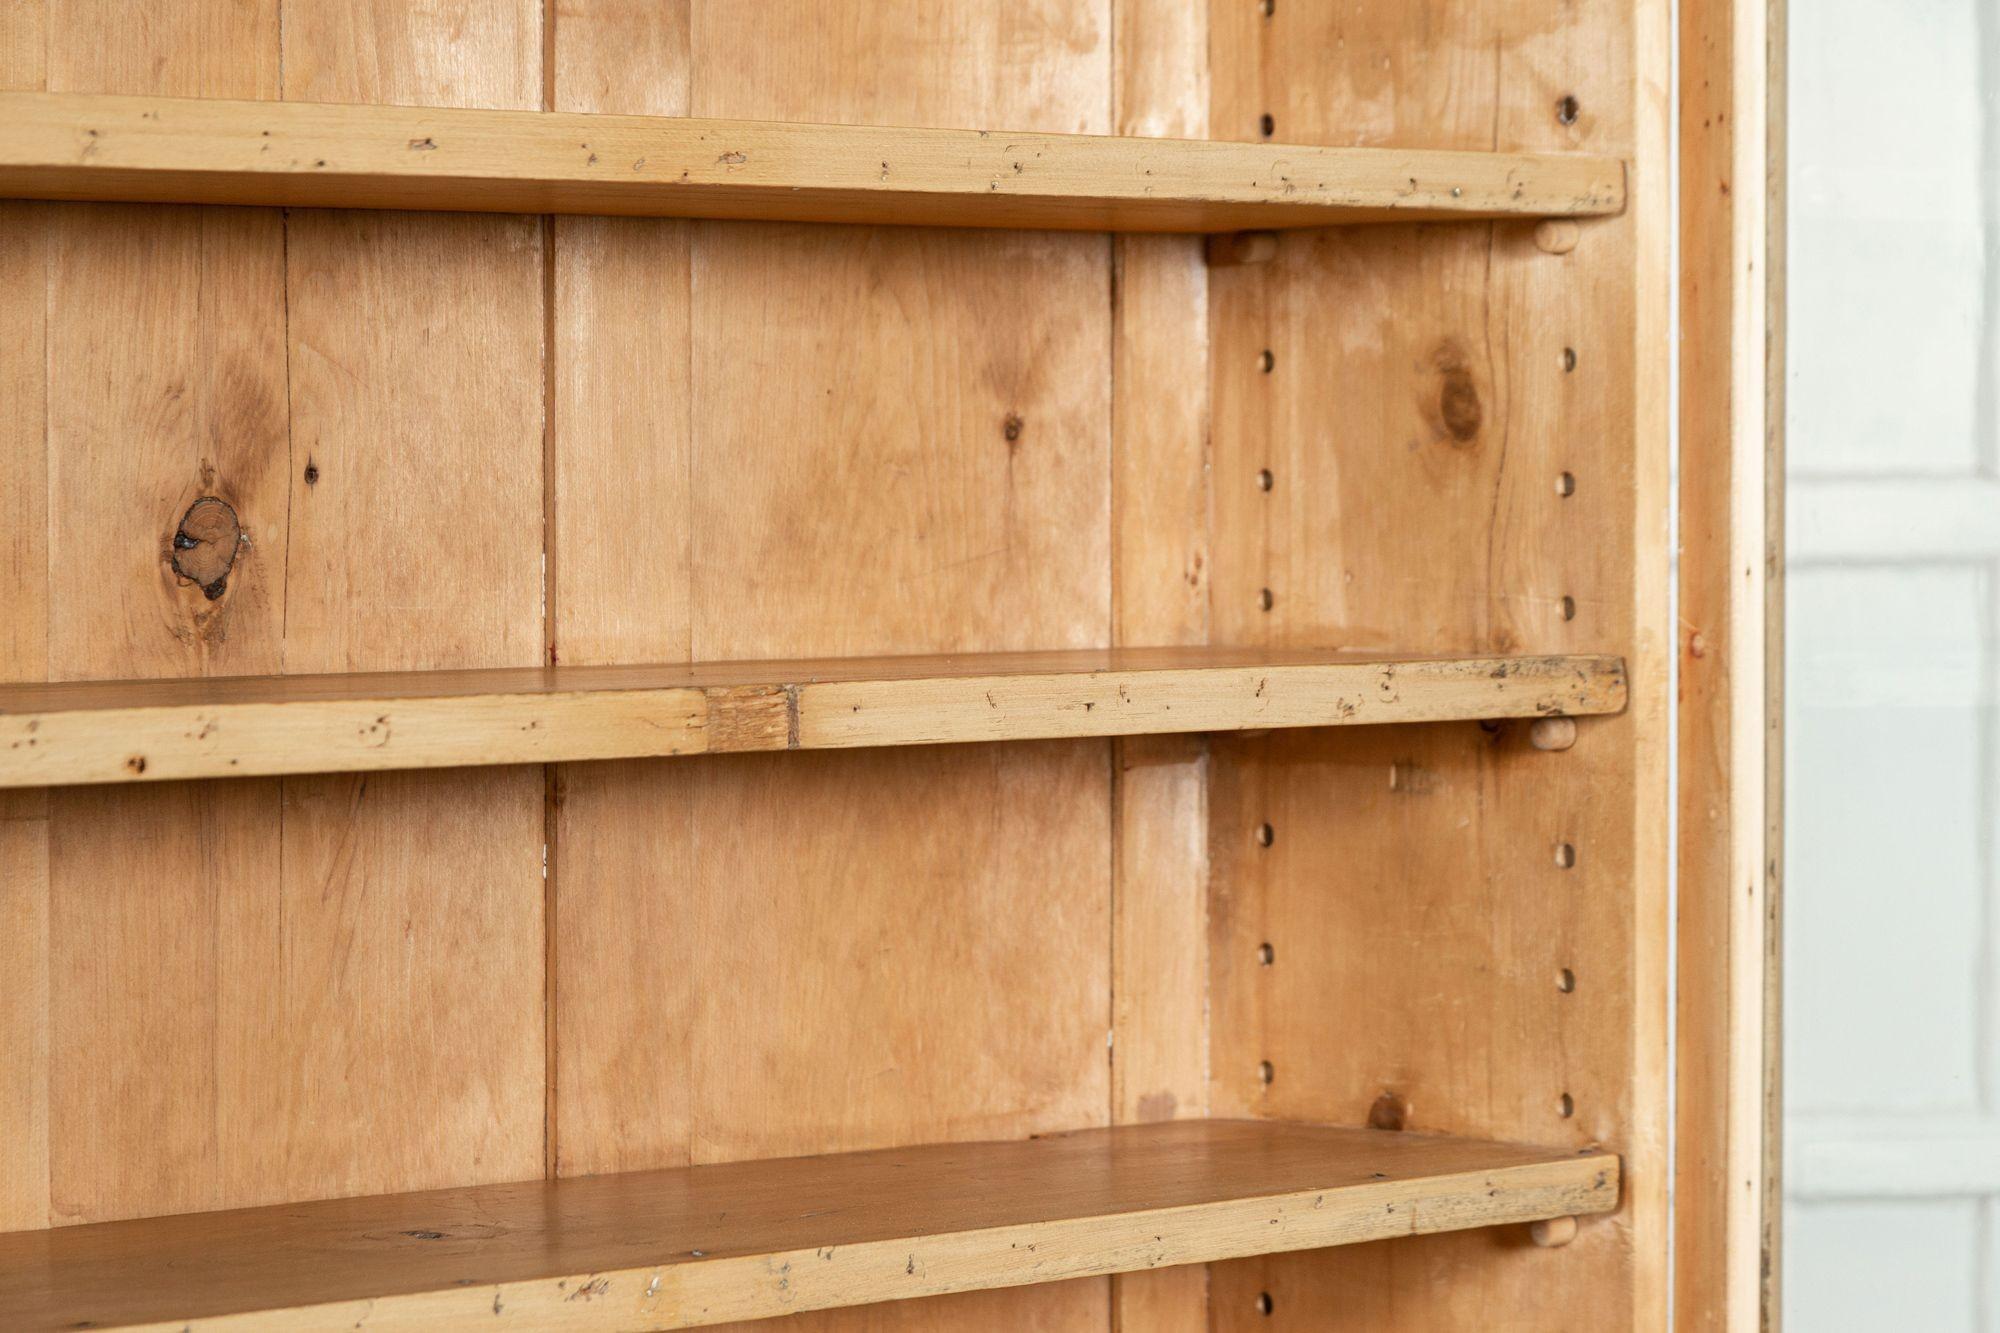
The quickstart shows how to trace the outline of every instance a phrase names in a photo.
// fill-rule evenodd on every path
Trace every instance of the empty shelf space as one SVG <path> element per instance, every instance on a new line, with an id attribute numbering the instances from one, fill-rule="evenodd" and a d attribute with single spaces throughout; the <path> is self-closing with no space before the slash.
<path id="1" fill-rule="evenodd" d="M 1415 657 L 1337 652 L 1192 647 L 674 666 L 571 667 L 0 686 L 0 788 L 727 753 L 1616 713 L 1625 706 L 1623 660 L 1607 656 Z"/>
<path id="2" fill-rule="evenodd" d="M 1442 1137 L 1245 1121 L 1191 1121 L 1061 1134 L 1020 1142 L 943 1145 L 318 1202 L 0 1235 L 0 1322 L 13 1329 L 112 1328 L 225 1319 L 230 1326 L 429 1328 L 493 1322 L 544 1329 L 687 1328 L 805 1311 L 1612 1211 L 1620 1198 L 1619 1158 Z"/>
<path id="3" fill-rule="evenodd" d="M 0 103 L 0 195 L 41 199 L 627 215 L 1011 228 L 1200 232 L 1375 222 L 1606 215 L 1624 208 L 1626 170 L 1619 159 L 1578 155 L 1327 147 L 1008 132 L 508 111 L 5 92 Z"/>

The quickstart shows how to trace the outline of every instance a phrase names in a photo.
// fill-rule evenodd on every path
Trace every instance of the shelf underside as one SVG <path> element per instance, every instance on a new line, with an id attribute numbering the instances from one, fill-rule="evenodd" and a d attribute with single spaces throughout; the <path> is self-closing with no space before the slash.
<path id="1" fill-rule="evenodd" d="M 328 1201 L 0 1235 L 0 1322 L 14 1329 L 172 1325 L 236 1316 L 229 1325 L 394 1329 L 502 1322 L 541 1329 L 685 1328 L 806 1311 L 1609 1211 L 1619 1203 L 1619 1158 L 1443 1137 L 1245 1121 L 1191 1121 L 1078 1132 L 1019 1142 L 946 1145 Z"/>
<path id="2" fill-rule="evenodd" d="M 571 667 L 0 686 L 0 788 L 748 752 L 1616 713 L 1626 704 L 1622 659 L 1602 656 L 1436 657 L 1197 647 L 671 666 Z"/>
<path id="3" fill-rule="evenodd" d="M 1625 166 L 1617 159 L 1579 155 L 1357 148 L 681 118 L 39 93 L 0 93 L 0 196 L 44 199 L 624 215 L 1010 228 L 1202 232 L 1404 221 L 1597 216 L 1620 212 L 1625 202 Z"/>

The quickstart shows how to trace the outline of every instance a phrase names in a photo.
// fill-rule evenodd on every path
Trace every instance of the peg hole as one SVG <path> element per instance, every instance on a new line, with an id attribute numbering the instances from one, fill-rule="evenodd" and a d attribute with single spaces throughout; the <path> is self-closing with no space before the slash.
<path id="1" fill-rule="evenodd" d="M 1260 0 L 1260 10 L 1262 15 L 1267 18 L 1274 16 L 1276 0 Z"/>
<path id="2" fill-rule="evenodd" d="M 1573 474 L 1567 471 L 1562 471 L 1558 476 L 1556 483 L 1556 493 L 1561 497 L 1567 498 L 1575 494 L 1576 482 Z"/>
<path id="3" fill-rule="evenodd" d="M 1269 967 L 1274 963 L 1275 955 L 1274 947 L 1270 942 L 1259 944 L 1257 951 L 1257 958 L 1260 966 Z"/>
<path id="4" fill-rule="evenodd" d="M 1261 610 L 1267 612 L 1272 611 L 1274 604 L 1274 595 L 1271 589 L 1265 588 L 1260 590 L 1258 597 L 1258 602 Z"/>
<path id="5" fill-rule="evenodd" d="M 1270 469 L 1266 468 L 1258 470 L 1257 483 L 1260 490 L 1266 492 L 1272 491 L 1274 484 L 1274 475 Z"/>
<path id="6" fill-rule="evenodd" d="M 1268 848 L 1274 844 L 1275 834 L 1273 825 L 1267 821 L 1259 825 L 1255 833 L 1255 840 L 1259 846 Z"/>
<path id="7" fill-rule="evenodd" d="M 1263 1316 L 1270 1316 L 1274 1308 L 1273 1300 L 1269 1292 L 1260 1292 L 1256 1299 L 1255 1306 L 1258 1313 Z"/>
<path id="8" fill-rule="evenodd" d="M 1568 968 L 1561 968 L 1557 976 L 1557 988 L 1561 993 L 1568 994 L 1574 992 L 1576 983 L 1573 971 Z"/>
<path id="9" fill-rule="evenodd" d="M 1556 846 L 1554 859 L 1557 867 L 1565 870 L 1573 868 L 1576 863 L 1576 850 L 1573 844 L 1563 841 Z"/>
<path id="10" fill-rule="evenodd" d="M 1565 373 L 1572 373 L 1576 370 L 1578 362 L 1578 354 L 1574 348 L 1565 347 L 1562 351 L 1561 357 L 1562 367 Z"/>
<path id="11" fill-rule="evenodd" d="M 1260 134 L 1267 139 L 1273 137 L 1275 132 L 1275 120 L 1273 114 L 1266 112 L 1260 118 Z"/>
<path id="12" fill-rule="evenodd" d="M 1565 95 L 1556 102 L 1556 116 L 1560 123 L 1566 126 L 1574 125 L 1579 118 L 1580 106 L 1575 95 Z"/>
<path id="13" fill-rule="evenodd" d="M 1273 1083 L 1275 1075 L 1274 1066 L 1269 1060 L 1259 1062 L 1258 1069 L 1258 1077 L 1261 1084 L 1268 1087 Z"/>
<path id="14" fill-rule="evenodd" d="M 1572 596 L 1564 595 L 1560 601 L 1560 608 L 1561 618 L 1565 621 L 1573 621 L 1576 616 L 1577 609 L 1575 600 Z"/>
<path id="15" fill-rule="evenodd" d="M 1258 359 L 1258 365 L 1261 372 L 1267 374 L 1273 373 L 1275 366 L 1275 355 L 1271 349 L 1265 349 L 1260 352 Z"/>
<path id="16" fill-rule="evenodd" d="M 1573 1097 L 1569 1093 L 1565 1092 L 1559 1096 L 1557 1107 L 1560 1117 L 1567 1119 L 1573 1117 L 1575 1108 Z"/>

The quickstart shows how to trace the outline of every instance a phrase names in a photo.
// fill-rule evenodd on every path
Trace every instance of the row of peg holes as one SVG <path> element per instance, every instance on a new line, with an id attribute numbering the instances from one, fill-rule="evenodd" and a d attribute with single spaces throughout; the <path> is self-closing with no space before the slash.
<path id="1" fill-rule="evenodd" d="M 1557 100 L 1554 106 L 1555 119 L 1564 126 L 1574 126 L 1580 117 L 1580 103 L 1573 94 L 1567 94 Z M 1275 122 L 1273 115 L 1267 112 L 1260 117 L 1260 132 L 1266 140 L 1274 136 Z M 1276 15 L 1277 0 L 1257 0 L 1259 12 L 1267 21 Z"/>
<path id="2" fill-rule="evenodd" d="M 1574 868 L 1577 859 L 1575 845 L 1569 842 L 1561 842 L 1556 847 L 1554 860 L 1557 868 L 1565 870 Z M 1578 981 L 1571 967 L 1561 967 L 1557 973 L 1556 986 L 1558 992 L 1565 995 L 1574 993 Z M 1275 829 L 1270 822 L 1261 822 L 1255 832 L 1254 839 L 1260 848 L 1269 848 L 1275 843 Z M 1258 944 L 1256 957 L 1259 967 L 1271 967 L 1275 962 L 1275 946 L 1269 941 Z M 1269 1060 L 1259 1061 L 1258 1070 L 1259 1083 L 1268 1088 L 1275 1080 L 1275 1067 Z M 1573 1098 L 1566 1092 L 1560 1096 L 1558 1107 L 1563 1119 L 1572 1116 L 1574 1109 Z"/>
<path id="3" fill-rule="evenodd" d="M 1574 95 L 1566 95 L 1556 102 L 1556 118 L 1562 125 L 1574 125 L 1580 116 L 1580 106 Z M 1559 472 L 1554 485 L 1557 497 L 1565 499 L 1575 496 L 1577 484 L 1574 474 L 1566 470 Z M 1575 845 L 1564 841 L 1555 848 L 1556 867 L 1566 870 L 1576 866 Z M 1577 985 L 1574 971 L 1566 966 L 1557 973 L 1556 984 L 1559 994 L 1573 994 Z M 1563 374 L 1574 374 L 1579 364 L 1578 352 L 1572 347 L 1563 347 L 1560 359 Z M 1577 611 L 1576 598 L 1565 593 L 1557 603 L 1564 622 L 1574 621 Z M 1269 376 L 1275 371 L 1275 352 L 1267 347 L 1257 354 L 1258 371 Z M 1260 943 L 1255 954 L 1260 967 L 1271 967 L 1275 961 L 1275 946 L 1269 942 Z M 1273 471 L 1267 467 L 1258 470 L 1255 481 L 1261 493 L 1271 493 L 1276 485 Z M 1272 824 L 1263 822 L 1254 833 L 1259 847 L 1270 848 L 1276 838 Z M 1566 1119 L 1573 1117 L 1576 1105 L 1571 1094 L 1563 1091 L 1557 1100 L 1558 1115 Z M 1258 1064 L 1259 1083 L 1268 1088 L 1275 1079 L 1275 1066 L 1267 1059 Z M 1262 138 L 1271 139 L 1276 133 L 1275 117 L 1269 112 L 1260 115 L 1259 128 Z M 1261 1315 L 1271 1315 L 1275 1306 L 1269 1291 L 1258 1294 L 1255 1307 Z M 1259 609 L 1269 613 L 1275 605 L 1275 595 L 1269 587 L 1258 590 Z M 1261 14 L 1268 19 L 1275 15 L 1276 0 L 1259 0 Z"/>
<path id="4" fill-rule="evenodd" d="M 1580 114 L 1580 105 L 1573 95 L 1565 95 L 1555 104 L 1558 122 L 1566 126 L 1575 124 Z M 1557 868 L 1565 871 L 1575 868 L 1578 854 L 1573 843 L 1561 840 L 1556 846 L 1553 859 Z M 1565 470 L 1558 473 L 1555 488 L 1558 499 L 1569 499 L 1576 494 L 1577 480 L 1572 472 Z M 1568 995 L 1575 993 L 1577 979 L 1572 968 L 1565 966 L 1557 971 L 1556 987 L 1559 994 Z M 1579 355 L 1574 347 L 1564 346 L 1560 358 L 1561 370 L 1565 375 L 1574 374 L 1579 364 Z M 1575 1112 L 1575 1102 L 1571 1093 L 1563 1090 L 1557 1099 L 1556 1110 L 1561 1119 L 1571 1119 Z M 1565 622 L 1574 621 L 1577 611 L 1576 599 L 1571 595 L 1564 594 L 1558 604 L 1561 617 Z"/>
<path id="5" fill-rule="evenodd" d="M 1555 490 L 1558 497 L 1565 499 L 1574 497 L 1578 484 L 1573 473 L 1565 470 L 1558 473 L 1555 482 Z M 1269 467 L 1259 468 L 1256 477 L 1256 483 L 1261 493 L 1271 493 L 1275 486 L 1275 474 Z M 1566 594 L 1560 598 L 1558 605 L 1561 618 L 1566 622 L 1573 621 L 1577 613 L 1577 605 L 1573 596 Z M 1275 353 L 1270 349 L 1264 349 L 1259 354 L 1258 365 L 1261 372 L 1268 375 L 1275 370 Z M 1269 587 L 1259 589 L 1258 598 L 1259 608 L 1266 613 L 1274 609 L 1275 595 Z M 1573 370 L 1576 363 L 1576 355 L 1573 349 L 1564 348 L 1564 364 L 1566 372 Z"/>

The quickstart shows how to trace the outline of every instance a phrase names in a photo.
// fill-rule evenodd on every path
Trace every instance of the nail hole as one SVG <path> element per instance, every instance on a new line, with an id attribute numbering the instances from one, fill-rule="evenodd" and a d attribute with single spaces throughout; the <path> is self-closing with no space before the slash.
<path id="1" fill-rule="evenodd" d="M 1558 844 L 1555 850 L 1555 863 L 1557 867 L 1565 870 L 1573 868 L 1576 862 L 1576 850 L 1572 843 L 1563 842 Z"/>
<path id="2" fill-rule="evenodd" d="M 1574 1102 L 1570 1094 L 1566 1092 L 1560 1095 L 1558 1103 L 1558 1110 L 1561 1117 L 1566 1119 L 1572 1117 L 1574 1113 Z"/>
<path id="3" fill-rule="evenodd" d="M 1273 845 L 1275 836 L 1274 826 L 1268 822 L 1260 824 L 1255 833 L 1255 839 L 1258 845 L 1264 847 L 1269 847 Z"/>
<path id="4" fill-rule="evenodd" d="M 1268 587 L 1260 590 L 1258 598 L 1260 609 L 1267 612 L 1273 609 L 1274 603 L 1274 595 Z"/>
<path id="5" fill-rule="evenodd" d="M 1275 366 L 1275 360 L 1274 351 L 1265 348 L 1260 354 L 1258 360 L 1259 369 L 1266 374 L 1272 373 Z"/>
<path id="6" fill-rule="evenodd" d="M 1260 132 L 1264 138 L 1271 138 L 1275 132 L 1275 119 L 1271 113 L 1264 113 L 1260 119 Z"/>
<path id="7" fill-rule="evenodd" d="M 1566 126 L 1575 124 L 1579 116 L 1580 108 L 1578 101 L 1574 95 L 1565 95 L 1556 103 L 1556 114 L 1560 123 Z"/>
<path id="8" fill-rule="evenodd" d="M 1558 495 L 1565 498 L 1571 496 L 1575 493 L 1576 485 L 1575 479 L 1572 473 L 1565 471 L 1560 473 L 1556 481 L 1556 491 Z"/>
<path id="9" fill-rule="evenodd" d="M 1573 993 L 1575 988 L 1575 977 L 1573 971 L 1568 968 L 1564 968 L 1559 971 L 1557 978 L 1557 989 L 1564 994 Z"/>
<path id="10" fill-rule="evenodd" d="M 1566 595 L 1561 598 L 1560 605 L 1561 618 L 1565 621 L 1574 621 L 1576 614 L 1576 602 L 1572 596 Z"/>
<path id="11" fill-rule="evenodd" d="M 1257 1311 L 1260 1315 L 1269 1316 L 1273 1310 L 1273 1301 L 1271 1295 L 1267 1292 L 1260 1292 L 1255 1303 Z"/>
<path id="12" fill-rule="evenodd" d="M 1274 1082 L 1275 1071 L 1271 1061 L 1261 1061 L 1258 1067 L 1258 1076 L 1261 1083 L 1267 1087 Z"/>
<path id="13" fill-rule="evenodd" d="M 1271 469 L 1260 469 L 1257 475 L 1257 483 L 1260 490 L 1267 492 L 1272 491 L 1274 484 L 1274 476 Z"/>
<path id="14" fill-rule="evenodd" d="M 1565 373 L 1573 373 L 1577 367 L 1578 355 L 1575 349 L 1565 347 L 1562 352 L 1562 366 Z"/>
<path id="15" fill-rule="evenodd" d="M 1258 946 L 1257 955 L 1259 965 L 1268 967 L 1273 964 L 1275 956 L 1274 946 L 1267 942 Z"/>

